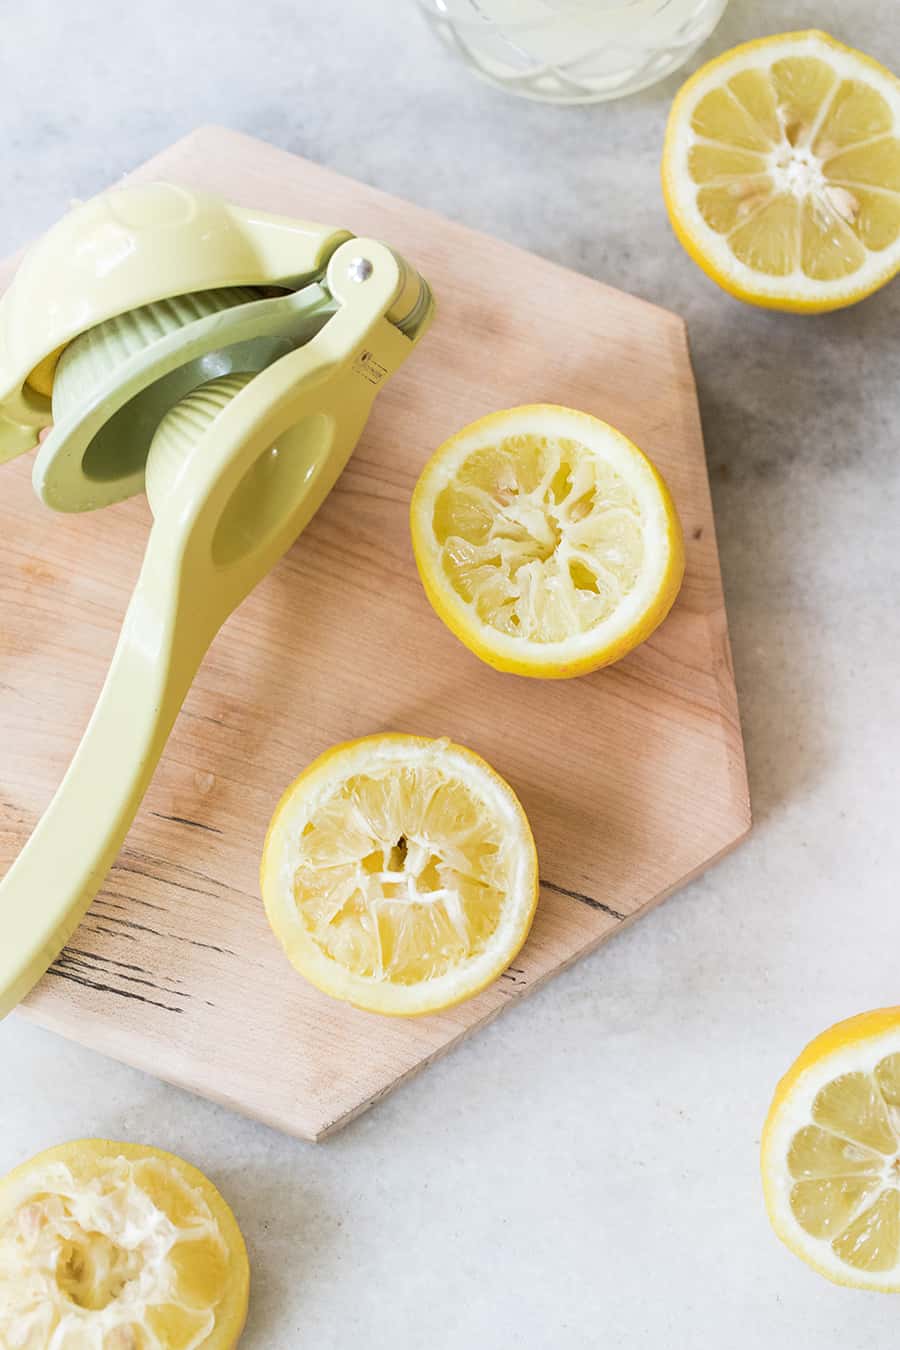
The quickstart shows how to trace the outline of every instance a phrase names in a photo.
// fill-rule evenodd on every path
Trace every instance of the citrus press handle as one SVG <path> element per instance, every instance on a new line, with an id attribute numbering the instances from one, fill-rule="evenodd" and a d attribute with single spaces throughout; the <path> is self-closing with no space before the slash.
<path id="1" fill-rule="evenodd" d="M 203 635 L 178 632 L 175 609 L 163 616 L 149 614 L 140 582 L 134 593 L 102 692 L 81 742 L 60 787 L 26 845 L 0 884 L 0 923 L 4 937 L 0 951 L 0 1018 L 13 1008 L 47 969 L 74 930 L 102 883 L 122 845 L 207 644 Z"/>

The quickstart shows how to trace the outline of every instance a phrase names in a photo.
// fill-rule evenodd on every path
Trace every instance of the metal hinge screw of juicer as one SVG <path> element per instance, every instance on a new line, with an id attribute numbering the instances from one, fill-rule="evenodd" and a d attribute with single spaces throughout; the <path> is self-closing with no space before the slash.
<path id="1" fill-rule="evenodd" d="M 361 283 L 367 281 L 372 275 L 374 270 L 372 262 L 368 258 L 360 257 L 356 257 L 349 262 L 347 273 L 350 280 L 356 283 Z"/>

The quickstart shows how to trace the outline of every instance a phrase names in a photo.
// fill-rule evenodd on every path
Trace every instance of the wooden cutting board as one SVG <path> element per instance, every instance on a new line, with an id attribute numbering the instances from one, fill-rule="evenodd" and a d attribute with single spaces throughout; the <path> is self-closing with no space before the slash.
<path id="1" fill-rule="evenodd" d="M 428 277 L 438 299 L 438 320 L 408 363 L 379 396 L 368 427 L 337 488 L 290 553 L 224 627 L 200 671 L 122 854 L 69 946 L 24 1005 L 24 1015 L 66 1036 L 307 1139 L 322 1139 L 466 1034 L 644 912 L 735 844 L 750 827 L 748 791 L 702 438 L 684 325 L 677 316 L 247 137 L 204 127 L 137 170 L 136 179 L 165 178 L 273 211 L 321 220 L 389 241 Z M 409 1022 L 380 1018 L 332 1002 L 296 976 L 269 930 L 258 894 L 257 868 L 266 826 L 281 791 L 307 762 L 332 743 L 385 729 L 448 736 L 479 751 L 515 786 L 534 825 L 544 883 L 533 933 L 513 968 L 479 998 L 447 1013 Z M 416 477 L 429 454 L 449 434 L 488 411 L 529 401 L 551 401 L 588 410 L 619 426 L 652 456 L 670 484 L 686 532 L 688 571 L 676 608 L 651 641 L 613 669 L 566 683 L 531 681 L 493 672 L 462 647 L 433 614 L 420 587 L 408 541 L 407 506 Z M 3 468 L 0 501 L 0 870 L 12 861 L 56 788 L 94 704 L 142 554 L 150 516 L 143 498 L 85 516 L 53 516 L 34 498 L 25 459 Z"/>

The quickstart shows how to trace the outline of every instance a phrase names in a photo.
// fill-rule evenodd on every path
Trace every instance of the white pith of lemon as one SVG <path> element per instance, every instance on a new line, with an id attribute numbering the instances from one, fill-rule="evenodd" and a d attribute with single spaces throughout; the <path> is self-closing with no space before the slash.
<path id="1" fill-rule="evenodd" d="M 426 464 L 414 492 L 411 507 L 411 533 L 416 561 L 428 599 L 452 632 L 483 660 L 503 671 L 544 678 L 562 678 L 586 673 L 619 659 L 653 632 L 671 608 L 683 577 L 684 557 L 681 529 L 668 489 L 647 457 L 622 434 L 593 416 L 553 405 L 527 405 L 483 417 L 444 443 Z"/>
<path id="2" fill-rule="evenodd" d="M 889 281 L 900 268 L 900 80 L 877 62 L 817 31 L 769 36 L 740 46 L 709 62 L 687 81 L 675 99 L 667 127 L 662 170 L 664 195 L 673 227 L 690 255 L 714 280 L 737 297 L 763 306 L 816 313 L 854 303 Z"/>
<path id="3" fill-rule="evenodd" d="M 473 752 L 447 741 L 387 733 L 336 746 L 315 760 L 286 792 L 270 824 L 261 866 L 261 886 L 269 921 L 293 965 L 320 990 L 362 1008 L 387 1014 L 414 1015 L 436 1011 L 477 993 L 501 973 L 522 946 L 531 924 L 538 895 L 538 870 L 534 842 L 525 813 L 509 785 Z"/>
<path id="4" fill-rule="evenodd" d="M 886 1292 L 900 1292 L 900 1007 L 864 1014 L 832 1027 L 809 1045 L 779 1084 L 764 1128 L 761 1158 L 766 1205 L 775 1230 L 788 1247 L 817 1271 L 839 1284 Z"/>
<path id="5" fill-rule="evenodd" d="M 230 1350 L 237 1344 L 246 1316 L 249 1282 L 247 1255 L 237 1222 L 220 1194 L 201 1173 L 177 1157 L 150 1147 L 88 1138 L 49 1149 L 0 1178 L 0 1345 L 5 1350 Z"/>

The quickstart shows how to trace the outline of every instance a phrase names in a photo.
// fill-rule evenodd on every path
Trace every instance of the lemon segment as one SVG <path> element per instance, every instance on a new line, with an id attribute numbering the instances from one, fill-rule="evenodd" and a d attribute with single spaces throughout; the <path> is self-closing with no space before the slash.
<path id="1" fill-rule="evenodd" d="M 818 312 L 852 304 L 885 284 L 900 268 L 900 80 L 876 62 L 820 32 L 810 31 L 765 38 L 739 46 L 707 64 L 687 81 L 675 99 L 668 122 L 662 165 L 663 190 L 673 228 L 690 255 L 723 288 L 742 299 L 771 308 Z"/>
<path id="2" fill-rule="evenodd" d="M 246 1316 L 249 1282 L 247 1253 L 237 1223 L 221 1195 L 201 1173 L 177 1157 L 149 1147 L 88 1138 L 49 1149 L 0 1179 L 0 1346 L 26 1350 L 230 1350 L 237 1344 Z"/>
<path id="3" fill-rule="evenodd" d="M 649 460 L 624 435 L 592 416 L 552 405 L 530 405 L 494 414 L 473 423 L 441 446 L 422 471 L 411 502 L 411 533 L 416 561 L 427 596 L 450 630 L 483 660 L 501 670 L 535 677 L 560 678 L 582 674 L 618 659 L 651 634 L 671 608 L 683 577 L 684 557 L 680 525 L 668 490 Z"/>
<path id="4" fill-rule="evenodd" d="M 478 755 L 446 741 L 390 733 L 337 746 L 314 761 L 286 792 L 270 824 L 261 866 L 261 887 L 269 921 L 295 968 L 322 991 L 371 1011 L 405 1016 L 433 1012 L 473 995 L 501 974 L 520 949 L 530 928 L 538 895 L 537 853 L 525 813 L 510 787 Z"/>
<path id="5" fill-rule="evenodd" d="M 900 1292 L 900 1007 L 862 1015 L 837 1025 L 811 1043 L 778 1086 L 762 1136 L 762 1170 L 767 1209 L 777 1235 L 803 1260 L 836 1283 L 889 1292 Z"/>

